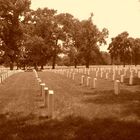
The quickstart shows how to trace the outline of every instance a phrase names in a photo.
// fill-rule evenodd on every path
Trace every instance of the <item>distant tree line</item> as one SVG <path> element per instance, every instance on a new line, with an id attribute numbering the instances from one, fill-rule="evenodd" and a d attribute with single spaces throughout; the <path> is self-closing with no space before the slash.
<path id="1" fill-rule="evenodd" d="M 106 38 L 108 38 L 109 31 L 105 27 L 100 31 L 97 26 L 93 22 L 93 16 L 92 12 L 88 19 L 80 21 L 72 15 L 68 13 L 62 13 L 58 14 L 56 10 L 47 8 L 40 9 L 34 10 L 30 9 L 31 0 L 0 0 L 0 63 L 9 66 L 12 71 L 14 65 L 24 68 L 28 66 L 34 66 L 36 70 L 40 66 L 42 70 L 46 64 L 51 65 L 54 70 L 56 64 L 61 65 L 65 65 L 69 66 L 73 65 L 77 68 L 77 65 L 84 65 L 88 68 L 92 64 L 108 64 L 116 62 L 119 64 L 134 64 L 136 65 L 140 62 L 139 57 L 140 52 L 139 47 L 139 39 L 128 38 L 128 34 L 129 33 L 125 32 L 112 39 L 112 41 L 109 45 L 108 49 L 109 53 L 100 51 L 100 46 L 106 45 Z M 61 57 L 63 53 L 64 57 Z"/>
<path id="2" fill-rule="evenodd" d="M 129 36 L 128 32 L 125 31 L 113 38 L 112 39 L 111 43 L 110 43 L 108 48 L 111 58 L 111 63 L 114 64 L 114 63 L 117 64 L 123 64 L 125 66 L 127 64 L 135 65 L 140 64 L 140 38 L 136 38 L 130 37 Z"/>

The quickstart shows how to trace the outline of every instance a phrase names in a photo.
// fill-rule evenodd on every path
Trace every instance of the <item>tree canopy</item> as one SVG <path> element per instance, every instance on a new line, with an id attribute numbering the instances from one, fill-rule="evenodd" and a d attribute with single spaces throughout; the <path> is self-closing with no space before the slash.
<path id="1" fill-rule="evenodd" d="M 112 41 L 109 45 L 108 49 L 110 54 L 111 54 L 112 62 L 117 59 L 119 62 L 116 63 L 120 64 L 122 62 L 125 67 L 125 64 L 133 64 L 137 65 L 139 61 L 140 51 L 140 43 L 139 41 L 140 39 L 138 38 L 129 37 L 129 36 L 128 32 L 125 31 L 113 38 L 112 37 Z"/>
<path id="2" fill-rule="evenodd" d="M 108 37 L 109 33 L 108 29 L 104 28 L 101 31 L 95 24 L 93 18 L 93 12 L 88 18 L 81 21 L 69 13 L 60 13 L 58 14 L 56 10 L 52 9 L 46 8 L 34 10 L 30 9 L 31 0 L 0 0 L 0 59 L 0 63 L 5 63 L 9 65 L 12 70 L 14 65 L 26 67 L 27 66 L 33 66 L 37 69 L 39 65 L 43 70 L 43 66 L 47 64 L 51 64 L 53 69 L 58 61 L 64 62 L 64 64 L 77 66 L 78 65 L 84 65 L 88 68 L 90 64 L 108 64 L 109 62 L 108 58 L 111 57 L 112 63 L 115 62 L 118 64 L 133 64 L 137 65 L 140 61 L 139 59 L 140 51 L 140 39 L 138 38 L 129 37 L 129 33 L 125 31 L 121 33 L 115 37 L 113 37 L 111 42 L 108 47 L 109 53 L 104 53 L 100 51 L 100 47 L 107 44 L 106 40 Z M 64 58 L 58 59 L 61 54 L 65 56 L 64 61 L 60 61 Z M 106 59 L 106 61 L 103 60 Z"/>
<path id="3" fill-rule="evenodd" d="M 24 12 L 28 11 L 30 5 L 30 1 L 28 0 L 0 0 L 0 22 L 0 36 L 2 45 L 1 46 L 1 51 L 2 49 L 5 53 L 5 55 L 4 56 L 8 58 L 10 63 L 11 69 L 13 69 L 13 64 L 16 60 L 18 55 L 19 55 L 19 49 L 22 43 L 22 39 L 23 35 L 22 25 L 20 23 L 21 17 Z"/>

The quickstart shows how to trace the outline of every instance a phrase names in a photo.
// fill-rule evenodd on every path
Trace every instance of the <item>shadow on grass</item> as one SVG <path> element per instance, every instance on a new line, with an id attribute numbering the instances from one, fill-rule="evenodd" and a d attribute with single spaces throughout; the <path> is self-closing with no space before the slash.
<path id="1" fill-rule="evenodd" d="M 112 118 L 108 119 L 101 119 L 87 120 L 84 118 L 79 117 L 69 116 L 61 120 L 47 120 L 38 124 L 28 124 L 26 123 L 26 119 L 21 119 L 7 120 L 2 114 L 2 118 L 0 116 L 0 120 L 2 119 L 2 121 L 0 124 L 0 139 L 3 140 L 138 140 L 140 136 L 139 129 L 140 131 L 140 124 L 139 124 L 135 122 L 123 122 Z"/>
<path id="2" fill-rule="evenodd" d="M 134 114 L 140 118 L 140 101 L 134 101 L 129 104 L 127 104 L 124 106 L 125 110 L 123 111 L 123 115 L 128 116 L 126 115 Z"/>
<path id="3" fill-rule="evenodd" d="M 140 85 L 140 78 L 136 77 L 134 77 L 133 80 L 133 85 Z M 124 83 L 127 85 L 129 85 L 129 78 L 124 78 Z"/>
<path id="4" fill-rule="evenodd" d="M 82 101 L 85 103 L 90 103 L 102 105 L 111 105 L 109 106 L 116 104 L 122 105 L 123 106 L 122 113 L 124 116 L 128 116 L 132 114 L 134 114 L 138 117 L 140 118 L 140 91 L 132 92 L 131 92 L 127 90 L 121 90 L 121 93 L 119 95 L 115 95 L 113 90 L 108 90 L 110 91 L 104 90 L 106 91 L 94 91 L 96 92 L 92 94 L 94 95 L 92 96 L 88 94 L 87 93 L 87 97 Z"/>
<path id="5" fill-rule="evenodd" d="M 87 94 L 86 92 L 87 98 L 82 101 L 86 103 L 102 104 L 124 104 L 128 102 L 139 102 L 140 104 L 140 91 L 132 92 L 131 92 L 127 90 L 121 90 L 121 93 L 119 95 L 115 95 L 113 90 L 106 90 L 102 91 L 103 90 L 99 91 L 94 91 L 94 93 L 92 94 L 90 96 L 90 93 Z M 95 97 L 94 95 L 98 95 L 96 96 Z M 92 95 L 94 96 L 92 97 Z"/>

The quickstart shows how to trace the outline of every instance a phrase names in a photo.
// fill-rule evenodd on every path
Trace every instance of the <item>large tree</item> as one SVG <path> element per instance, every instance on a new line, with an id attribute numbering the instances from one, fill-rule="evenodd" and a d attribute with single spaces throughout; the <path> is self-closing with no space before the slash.
<path id="1" fill-rule="evenodd" d="M 133 61 L 136 67 L 137 64 L 140 64 L 140 38 L 135 38 L 137 39 L 134 39 L 133 43 L 134 43 L 132 47 L 132 56 L 133 54 L 132 58 L 133 56 Z"/>
<path id="2" fill-rule="evenodd" d="M 108 31 L 105 27 L 101 32 L 97 27 L 97 26 L 93 24 L 92 20 L 92 16 L 93 16 L 91 13 L 91 17 L 87 20 L 82 21 L 82 41 L 81 39 L 82 43 L 81 50 L 82 53 L 81 53 L 84 58 L 84 59 L 86 63 L 86 66 L 88 69 L 92 59 L 94 59 L 94 55 L 93 54 L 99 55 L 98 56 L 98 57 L 102 56 L 100 55 L 99 46 L 102 44 L 106 44 L 105 38 L 109 37 L 108 36 Z"/>
<path id="3" fill-rule="evenodd" d="M 24 55 L 24 59 L 28 65 L 32 65 L 31 61 L 34 62 L 35 69 L 36 68 L 39 66 L 41 66 L 41 69 L 43 69 L 43 66 L 46 65 L 46 64 L 50 58 L 51 54 L 50 49 L 50 44 L 48 39 L 50 39 L 50 35 L 49 34 L 51 29 L 52 23 L 52 18 L 55 12 L 55 10 L 51 10 L 46 8 L 42 9 L 40 9 L 40 8 L 35 11 L 34 10 L 30 10 L 29 12 L 25 14 L 25 17 L 23 21 L 22 21 L 24 29 L 24 38 L 23 47 L 25 47 Z M 37 58 L 34 57 L 34 54 L 36 53 Z M 29 49 L 32 53 L 28 53 Z M 31 43 L 31 47 L 30 45 Z M 34 59 L 36 60 L 33 60 Z"/>
<path id="4" fill-rule="evenodd" d="M 46 8 L 42 9 L 40 9 L 40 8 L 35 11 L 32 11 L 30 15 L 31 19 L 32 19 L 31 21 L 30 18 L 26 18 L 30 20 L 30 25 L 31 24 L 34 25 L 34 34 L 41 37 L 44 41 L 46 48 L 43 49 L 47 49 L 43 51 L 47 53 L 45 54 L 44 52 L 45 58 L 48 54 L 49 59 L 51 54 L 52 67 L 54 70 L 55 66 L 56 60 L 58 54 L 61 53 L 61 49 L 60 40 L 64 40 L 65 38 L 64 32 L 63 31 L 61 27 L 58 23 L 56 18 L 56 10 Z M 44 58 L 46 61 L 47 62 L 49 60 Z"/>
<path id="5" fill-rule="evenodd" d="M 78 19 L 74 18 L 74 16 L 68 13 L 62 13 L 58 15 L 57 14 L 58 23 L 61 24 L 62 28 L 65 33 L 66 37 L 65 41 L 63 42 L 64 50 L 69 57 L 70 59 L 70 64 L 75 66 L 75 69 L 77 65 L 80 61 L 80 50 L 82 43 L 82 28 L 81 23 Z"/>
<path id="6" fill-rule="evenodd" d="M 109 45 L 108 49 L 112 59 L 117 59 L 122 62 L 125 67 L 126 62 L 127 63 L 132 64 L 132 52 L 134 41 L 135 40 L 131 37 L 127 37 L 129 36 L 128 32 L 124 31 L 126 32 L 123 32 L 112 39 L 112 41 Z"/>
<path id="7" fill-rule="evenodd" d="M 116 44 L 117 42 L 115 38 L 111 38 L 111 43 L 109 45 L 108 49 L 110 54 L 111 60 L 111 64 L 114 64 L 114 60 L 116 60 L 117 59 L 119 54 L 119 50 Z"/>
<path id="8" fill-rule="evenodd" d="M 43 65 L 46 64 L 45 56 L 46 54 L 46 48 L 43 38 L 40 37 L 36 35 L 35 36 L 29 37 L 27 41 L 26 41 L 24 45 L 25 45 L 25 52 L 26 60 L 28 65 L 33 65 L 36 70 L 37 70 L 39 65 L 41 65 L 43 69 Z"/>
<path id="9" fill-rule="evenodd" d="M 23 34 L 23 32 L 21 24 L 21 19 L 22 13 L 28 11 L 30 5 L 30 1 L 28 0 L 0 0 L 0 37 L 2 40 L 2 45 L 0 49 L 4 51 L 5 51 L 5 55 L 8 59 L 10 63 L 10 67 L 11 71 L 13 69 L 13 65 L 16 60 L 18 55 L 19 55 L 19 49 L 21 45 Z"/>

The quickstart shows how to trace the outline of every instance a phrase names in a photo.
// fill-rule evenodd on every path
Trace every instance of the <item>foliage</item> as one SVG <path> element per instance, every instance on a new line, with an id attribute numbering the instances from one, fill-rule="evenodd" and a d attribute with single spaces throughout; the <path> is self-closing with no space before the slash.
<path id="1" fill-rule="evenodd" d="M 135 66 L 138 62 L 140 51 L 139 48 L 140 48 L 140 44 L 138 43 L 140 43 L 138 37 L 137 39 L 131 38 L 133 37 L 127 37 L 130 35 L 126 32 L 122 32 L 122 33 L 118 35 L 114 38 L 112 38 L 112 42 L 109 45 L 108 49 L 111 56 L 112 60 L 117 59 L 122 62 L 123 62 L 124 67 L 126 63 L 129 64 L 133 64 L 134 62 Z M 119 61 L 118 63 L 120 63 Z"/>
<path id="2" fill-rule="evenodd" d="M 95 54 L 99 56 L 100 56 L 99 46 L 102 44 L 106 44 L 105 38 L 109 37 L 108 36 L 108 30 L 104 28 L 102 31 L 99 31 L 99 30 L 96 25 L 93 24 L 92 19 L 92 14 L 91 17 L 87 20 L 85 20 L 81 22 L 82 26 L 82 45 L 81 49 L 82 55 L 83 56 L 85 61 L 86 61 L 86 66 L 88 69 L 91 60 L 94 59 L 94 55 L 92 54 Z"/>
<path id="3" fill-rule="evenodd" d="M 16 60 L 18 55 L 19 55 L 19 47 L 20 47 L 22 42 L 23 32 L 22 27 L 20 23 L 21 22 L 20 19 L 21 15 L 29 9 L 30 1 L 28 0 L 0 0 L 0 33 L 0 37 L 2 41 L 1 50 L 5 51 L 5 57 L 8 57 L 10 60 L 11 65 L 11 69 L 13 69 L 13 64 Z"/>
<path id="4" fill-rule="evenodd" d="M 92 15 L 88 20 L 82 21 L 76 20 L 72 14 L 66 13 L 57 14 L 57 11 L 53 9 L 43 8 L 45 9 L 29 10 L 30 0 L 10 0 L 12 1 L 4 0 L 0 0 L 1 4 L 0 9 L 0 18 L 1 22 L 0 27 L 1 35 L 0 33 L 1 43 L 0 49 L 4 51 L 6 56 L 12 65 L 15 61 L 18 65 L 18 63 L 24 63 L 24 65 L 40 65 L 42 66 L 51 60 L 52 62 L 52 68 L 55 68 L 56 59 L 60 53 L 66 53 L 68 56 L 70 61 L 70 65 L 75 65 L 79 64 L 82 59 L 87 63 L 86 65 L 88 68 L 90 60 L 96 56 L 100 56 L 99 47 L 102 43 L 106 43 L 105 38 L 107 37 L 108 31 L 106 28 L 101 31 L 99 31 L 97 27 L 92 23 Z"/>
<path id="5" fill-rule="evenodd" d="M 32 32 L 32 34 L 29 35 L 35 35 L 39 36 L 44 40 L 45 46 L 45 50 L 43 55 L 44 55 L 46 59 L 47 57 L 46 62 L 47 62 L 51 55 L 52 61 L 53 68 L 54 68 L 56 61 L 57 56 L 60 52 L 61 54 L 61 46 L 59 42 L 60 40 L 64 40 L 65 38 L 65 36 L 62 29 L 61 28 L 58 24 L 56 18 L 55 13 L 56 15 L 56 11 L 52 9 L 45 8 L 43 9 L 37 9 L 36 11 L 32 11 L 30 12 L 30 16 L 26 16 L 28 17 L 24 20 L 26 21 L 27 20 L 29 25 L 32 27 L 33 27 Z"/>
<path id="6" fill-rule="evenodd" d="M 24 54 L 26 57 L 26 61 L 27 59 L 28 64 L 33 65 L 34 65 L 34 66 L 37 70 L 37 65 L 40 64 L 44 64 L 45 62 L 46 51 L 46 47 L 43 39 L 40 37 L 36 35 L 35 36 L 28 38 L 28 39 L 25 43 L 25 54 Z"/>
<path id="7" fill-rule="evenodd" d="M 62 13 L 58 15 L 57 14 L 57 19 L 58 23 L 62 26 L 62 30 L 64 31 L 65 35 L 65 41 L 63 43 L 63 52 L 67 54 L 69 57 L 70 61 L 70 65 L 75 65 L 75 67 L 76 67 L 80 60 L 79 61 L 79 57 L 81 42 L 81 25 L 79 20 L 74 18 L 73 15 L 72 15 L 68 13 Z"/>
<path id="8" fill-rule="evenodd" d="M 133 61 L 135 65 L 140 64 L 140 38 L 136 38 L 136 40 L 135 38 L 133 42 L 134 44 L 132 50 L 132 56 L 133 54 L 132 58 L 133 56 Z"/>

